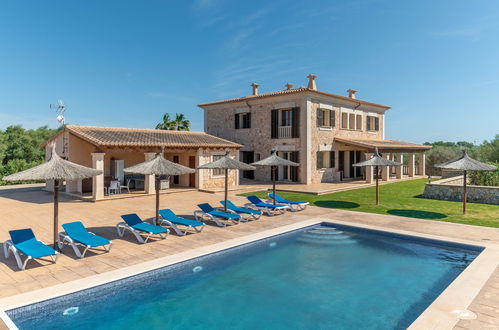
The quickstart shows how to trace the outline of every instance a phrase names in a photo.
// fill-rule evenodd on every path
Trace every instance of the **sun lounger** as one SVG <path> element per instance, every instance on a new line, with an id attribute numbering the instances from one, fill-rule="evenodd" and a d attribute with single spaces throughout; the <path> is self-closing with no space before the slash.
<path id="1" fill-rule="evenodd" d="M 117 224 L 116 228 L 119 236 L 123 237 L 126 230 L 130 231 L 137 239 L 139 243 L 146 243 L 150 237 L 157 234 L 160 238 L 165 239 L 169 232 L 169 230 L 160 226 L 144 222 L 140 218 L 137 214 L 128 214 L 120 216 L 124 221 Z M 146 235 L 145 239 L 141 236 Z"/>
<path id="2" fill-rule="evenodd" d="M 172 228 L 178 235 L 183 236 L 189 231 L 198 232 L 198 233 L 202 231 L 206 223 L 198 221 L 179 217 L 173 212 L 169 209 L 158 210 L 161 216 L 161 220 L 160 224 L 168 226 Z M 184 227 L 184 230 L 181 230 L 178 226 Z"/>
<path id="3" fill-rule="evenodd" d="M 99 247 L 104 247 L 105 252 L 109 252 L 112 245 L 111 241 L 103 237 L 94 234 L 88 231 L 84 226 L 82 222 L 78 221 L 74 222 L 68 223 L 62 225 L 65 231 L 59 233 L 59 239 L 58 244 L 60 251 L 64 247 L 64 243 L 70 245 L 73 249 L 77 257 L 83 258 L 88 249 Z M 78 245 L 83 246 L 83 251 L 82 253 L 78 247 Z"/>
<path id="4" fill-rule="evenodd" d="M 288 200 L 285 199 L 276 193 L 275 196 L 276 203 L 289 205 L 291 209 L 291 211 L 298 211 L 303 210 L 310 204 L 307 202 L 303 202 Z M 268 196 L 272 199 L 274 198 L 274 194 L 269 192 Z"/>
<path id="5" fill-rule="evenodd" d="M 229 200 L 227 202 L 227 209 L 235 212 L 241 215 L 246 217 L 246 219 L 251 220 L 258 220 L 262 214 L 262 211 L 254 209 L 238 207 Z M 220 201 L 220 202 L 224 207 L 225 205 L 225 200 Z"/>
<path id="6" fill-rule="evenodd" d="M 276 205 L 263 202 L 261 199 L 256 196 L 246 196 L 250 203 L 246 204 L 245 203 L 245 207 L 250 208 L 255 208 L 262 211 L 267 213 L 267 215 L 271 216 L 284 213 L 286 210 L 290 209 L 290 205 L 274 204 Z"/>
<path id="7" fill-rule="evenodd" d="M 13 230 L 9 232 L 11 240 L 4 242 L 3 246 L 5 258 L 8 258 L 11 251 L 14 256 L 20 270 L 24 270 L 28 261 L 28 260 L 46 257 L 51 257 L 53 263 L 56 263 L 58 252 L 41 241 L 36 239 L 35 235 L 31 229 L 22 229 L 20 230 Z M 21 254 L 25 255 L 26 259 L 22 262 Z"/>
<path id="8" fill-rule="evenodd" d="M 201 221 L 207 219 L 215 222 L 217 226 L 221 227 L 225 227 L 227 225 L 224 223 L 220 221 L 222 220 L 231 221 L 235 223 L 239 223 L 242 219 L 243 220 L 241 216 L 236 213 L 232 211 L 228 210 L 228 212 L 224 212 L 216 209 L 207 203 L 199 204 L 198 207 L 202 210 L 198 210 L 193 213 L 196 218 L 196 220 Z"/>

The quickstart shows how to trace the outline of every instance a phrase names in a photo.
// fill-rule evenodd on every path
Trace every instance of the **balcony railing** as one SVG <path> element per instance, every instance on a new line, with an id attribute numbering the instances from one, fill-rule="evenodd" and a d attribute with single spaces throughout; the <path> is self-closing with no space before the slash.
<path id="1" fill-rule="evenodd" d="M 291 138 L 292 136 L 292 126 L 280 126 L 279 129 L 279 138 Z"/>

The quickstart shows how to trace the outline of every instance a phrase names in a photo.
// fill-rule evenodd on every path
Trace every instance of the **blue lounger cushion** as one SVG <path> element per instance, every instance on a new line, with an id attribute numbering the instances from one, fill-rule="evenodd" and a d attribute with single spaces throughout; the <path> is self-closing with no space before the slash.
<path id="1" fill-rule="evenodd" d="M 199 221 L 178 217 L 174 212 L 169 209 L 164 209 L 159 211 L 160 215 L 166 220 L 167 220 L 174 224 L 179 225 L 195 227 L 200 226 L 204 226 L 204 223 Z"/>
<path id="2" fill-rule="evenodd" d="M 227 209 L 240 213 L 249 214 L 262 214 L 262 211 L 258 210 L 251 209 L 238 207 L 229 200 L 227 202 Z M 224 207 L 225 205 L 225 200 L 220 201 L 220 202 Z"/>
<path id="3" fill-rule="evenodd" d="M 78 221 L 74 222 L 68 223 L 62 225 L 66 233 L 72 240 L 85 245 L 88 246 L 96 247 L 105 245 L 109 245 L 111 242 L 106 238 L 89 233 L 87 229 L 84 226 L 82 222 Z"/>
<path id="4" fill-rule="evenodd" d="M 213 216 L 220 218 L 232 220 L 236 220 L 241 218 L 241 216 L 237 214 L 230 213 L 219 211 L 215 209 L 210 205 L 207 203 L 203 203 L 205 204 L 198 204 L 198 207 L 204 212 Z"/>
<path id="5" fill-rule="evenodd" d="M 287 205 L 277 204 L 271 204 L 263 202 L 263 201 L 256 196 L 247 196 L 247 199 L 252 203 L 258 207 L 271 208 L 279 208 L 288 207 Z"/>
<path id="6" fill-rule="evenodd" d="M 290 204 L 294 204 L 298 205 L 309 204 L 308 202 L 303 202 L 287 200 L 282 197 L 278 194 L 276 192 L 275 197 L 276 202 Z M 268 195 L 270 198 L 274 198 L 274 194 L 273 193 L 269 193 Z"/>
<path id="7" fill-rule="evenodd" d="M 137 214 L 128 214 L 126 215 L 122 215 L 121 218 L 132 228 L 139 231 L 155 234 L 167 233 L 169 230 L 160 226 L 155 225 L 144 222 L 143 222 Z"/>
<path id="8" fill-rule="evenodd" d="M 52 248 L 48 246 L 37 240 L 32 230 L 30 229 L 23 229 L 19 230 L 15 230 L 9 231 L 10 236 L 13 243 L 14 247 L 20 251 L 25 255 L 34 258 L 39 258 L 49 256 L 56 255 L 56 251 Z"/>

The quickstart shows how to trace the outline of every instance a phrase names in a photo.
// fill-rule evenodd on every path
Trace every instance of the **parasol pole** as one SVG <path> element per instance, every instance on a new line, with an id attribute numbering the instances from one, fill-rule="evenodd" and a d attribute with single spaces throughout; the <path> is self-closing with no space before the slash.
<path id="1" fill-rule="evenodd" d="M 376 173 L 376 205 L 379 205 L 379 180 L 378 182 L 379 178 L 379 170 L 378 166 L 375 167 Z"/>
<path id="2" fill-rule="evenodd" d="M 467 202 L 467 172 L 468 171 L 464 170 L 463 185 L 463 214 L 466 214 Z"/>
<path id="3" fill-rule="evenodd" d="M 276 166 L 272 166 L 271 171 L 272 169 L 273 186 L 273 204 L 276 205 Z"/>
<path id="4" fill-rule="evenodd" d="M 155 215 L 155 219 L 156 225 L 159 225 L 159 213 L 160 195 L 160 176 L 156 174 L 155 177 L 155 182 L 156 198 Z"/>
<path id="5" fill-rule="evenodd" d="M 224 207 L 224 212 L 227 212 L 228 193 L 228 170 L 227 167 L 224 171 L 225 177 L 225 183 L 224 200 L 225 200 Z"/>
<path id="6" fill-rule="evenodd" d="M 60 183 L 58 179 L 54 180 L 54 189 L 53 193 L 54 205 L 54 214 L 53 241 L 53 245 L 54 249 L 57 249 L 57 245 L 58 225 L 58 214 L 59 194 L 59 185 Z"/>

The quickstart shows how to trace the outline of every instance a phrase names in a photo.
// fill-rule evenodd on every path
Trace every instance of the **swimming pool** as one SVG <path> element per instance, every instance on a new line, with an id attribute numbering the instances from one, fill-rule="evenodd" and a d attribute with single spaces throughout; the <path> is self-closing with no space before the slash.
<path id="1" fill-rule="evenodd" d="M 8 311 L 6 312 L 20 329 L 121 329 L 125 328 L 144 329 L 221 329 L 225 328 L 302 329 L 332 328 L 337 329 L 367 328 L 392 329 L 405 328 L 417 318 L 431 303 L 474 259 L 482 249 L 478 247 L 431 240 L 357 228 L 323 223 L 204 256 L 65 296 Z"/>

